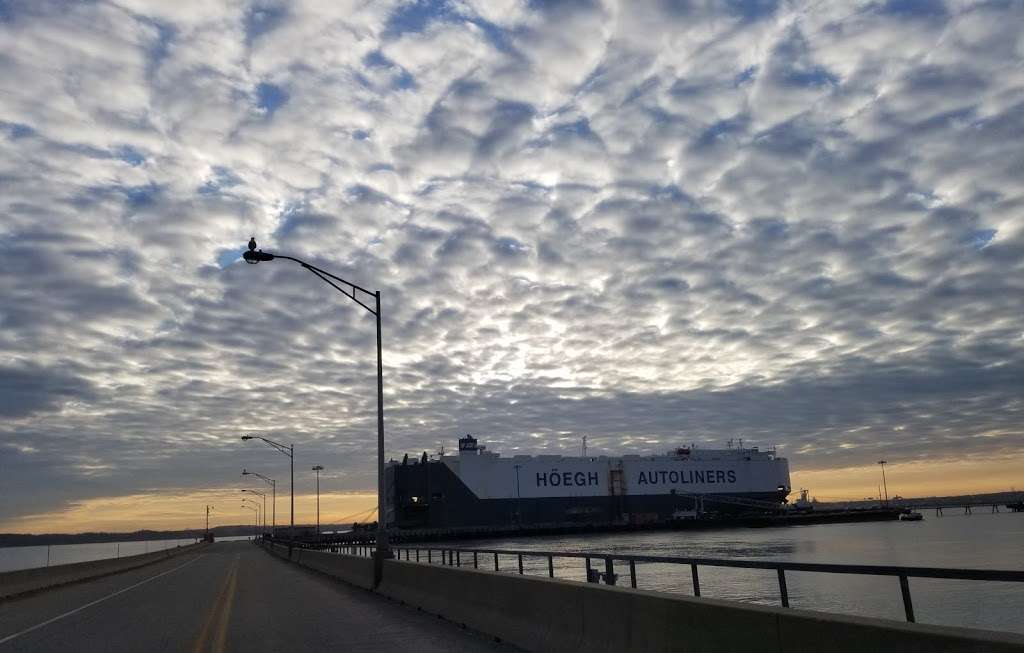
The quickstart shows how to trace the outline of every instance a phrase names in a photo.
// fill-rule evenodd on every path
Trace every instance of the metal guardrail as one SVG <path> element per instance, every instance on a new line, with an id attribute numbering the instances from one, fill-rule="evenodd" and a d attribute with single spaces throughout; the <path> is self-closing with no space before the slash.
<path id="1" fill-rule="evenodd" d="M 701 597 L 701 591 L 698 568 L 702 566 L 770 570 L 776 570 L 782 607 L 790 607 L 786 576 L 787 571 L 801 572 L 885 576 L 898 577 L 906 621 L 914 622 L 915 618 L 909 582 L 909 578 L 922 578 L 1000 582 L 1024 582 L 1024 571 L 864 565 L 853 564 L 806 563 L 783 561 L 762 561 L 691 557 L 636 555 L 614 553 L 545 551 L 508 549 L 490 549 L 416 546 L 390 548 L 396 559 L 427 564 L 438 564 L 459 567 L 472 565 L 475 570 L 481 568 L 481 555 L 493 556 L 493 571 L 501 571 L 500 556 L 516 556 L 518 574 L 524 575 L 524 558 L 546 558 L 548 577 L 555 578 L 554 558 L 584 559 L 588 582 L 602 582 L 615 586 L 618 576 L 615 571 L 615 562 L 620 561 L 628 564 L 630 587 L 637 588 L 636 563 L 664 563 L 690 566 L 694 596 Z M 314 545 L 308 548 L 329 549 L 333 552 L 372 557 L 375 549 L 373 545 Z M 592 565 L 593 560 L 603 561 L 604 572 L 594 569 Z"/>

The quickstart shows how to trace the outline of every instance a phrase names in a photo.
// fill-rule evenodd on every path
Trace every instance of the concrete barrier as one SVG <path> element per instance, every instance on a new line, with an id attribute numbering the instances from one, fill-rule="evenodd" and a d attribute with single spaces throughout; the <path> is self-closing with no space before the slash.
<path id="1" fill-rule="evenodd" d="M 37 568 L 0 573 L 0 599 L 8 599 L 25 594 L 63 585 L 74 583 L 125 571 L 164 560 L 183 553 L 195 551 L 205 546 L 201 543 L 172 548 L 138 555 Z"/>
<path id="2" fill-rule="evenodd" d="M 980 652 L 1024 652 L 1024 636 L 964 628 L 944 627 L 780 608 L 546 578 L 389 560 L 384 562 L 383 582 L 373 591 L 531 651 L 616 651 L 749 651 L 796 652 L 828 650 L 834 652 Z M 372 589 L 373 563 L 371 558 L 293 549 L 290 560 L 365 589 Z M 270 552 L 288 560 L 288 546 L 268 545 Z"/>
<path id="3" fill-rule="evenodd" d="M 1024 651 L 1024 637 L 987 631 L 916 624 L 773 607 L 601 585 L 386 560 L 379 592 L 532 651 L 758 651 L 789 652 L 818 651 L 849 652 L 976 651 L 981 652 Z"/>
<path id="4" fill-rule="evenodd" d="M 292 560 L 298 564 L 321 572 L 340 579 L 353 585 L 367 589 L 373 589 L 374 574 L 373 569 L 373 562 L 372 558 L 334 554 L 302 549 L 293 549 Z"/>
<path id="5" fill-rule="evenodd" d="M 290 549 L 286 545 L 272 544 L 268 543 L 264 546 L 274 555 L 328 575 L 364 589 L 373 590 L 373 559 L 365 557 L 335 554 L 297 548 Z"/>

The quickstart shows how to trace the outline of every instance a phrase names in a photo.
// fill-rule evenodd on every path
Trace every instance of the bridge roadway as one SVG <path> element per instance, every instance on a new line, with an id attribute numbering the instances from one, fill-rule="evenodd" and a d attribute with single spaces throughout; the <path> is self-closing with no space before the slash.
<path id="1" fill-rule="evenodd" d="M 515 649 L 438 618 L 274 558 L 249 542 L 220 542 L 194 554 L 181 555 L 145 567 L 0 603 L 0 651 L 267 651 L 334 650 L 377 651 L 509 651 Z"/>

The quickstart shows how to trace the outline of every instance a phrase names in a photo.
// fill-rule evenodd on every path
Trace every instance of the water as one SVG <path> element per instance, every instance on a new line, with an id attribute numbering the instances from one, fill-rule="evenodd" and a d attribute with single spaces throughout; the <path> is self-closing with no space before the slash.
<path id="1" fill-rule="evenodd" d="M 0 573 L 9 571 L 136 555 L 196 543 L 196 538 L 184 539 L 141 541 L 130 541 L 46 546 L 0 547 Z M 251 536 L 222 537 L 217 540 L 247 539 Z"/>
<path id="2" fill-rule="evenodd" d="M 923 522 L 877 522 L 708 531 L 685 531 L 477 540 L 452 544 L 459 547 L 586 552 L 587 551 L 699 557 L 829 563 L 1021 570 L 1024 541 L 1024 514 L 1011 513 L 954 515 L 938 517 L 927 514 Z M 909 579 L 917 622 L 1024 633 L 1024 583 Z M 798 572 L 786 572 L 791 607 L 900 620 L 904 618 L 898 578 Z M 701 596 L 779 606 L 780 600 L 776 571 L 699 567 Z M 692 581 L 688 565 L 637 563 L 637 588 L 692 594 Z M 585 581 L 585 562 L 580 559 L 555 559 L 556 577 Z M 524 573 L 547 576 L 547 558 L 524 559 Z M 629 586 L 628 565 L 618 562 L 619 583 Z M 504 556 L 500 562 L 503 569 L 516 572 L 516 556 Z M 493 558 L 488 557 L 480 566 L 493 569 Z M 592 565 L 603 572 L 603 561 L 595 560 Z"/>

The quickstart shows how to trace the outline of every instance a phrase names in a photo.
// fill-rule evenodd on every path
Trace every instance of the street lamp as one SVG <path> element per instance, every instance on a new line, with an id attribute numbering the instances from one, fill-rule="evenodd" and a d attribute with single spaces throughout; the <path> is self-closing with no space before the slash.
<path id="1" fill-rule="evenodd" d="M 361 306 L 376 318 L 377 351 L 377 397 L 378 409 L 377 414 L 378 436 L 377 440 L 378 476 L 378 529 L 376 539 L 375 574 L 375 587 L 379 582 L 382 574 L 383 558 L 391 558 L 385 523 L 386 512 L 385 505 L 385 487 L 383 385 L 382 349 L 381 338 L 381 291 L 370 291 L 294 257 L 273 254 L 257 250 L 257 244 L 254 237 L 248 242 L 248 251 L 243 253 L 243 259 L 250 264 L 273 260 L 277 258 L 294 261 Z M 373 308 L 368 305 L 371 297 L 373 301 Z"/>
<path id="2" fill-rule="evenodd" d="M 263 530 L 265 533 L 266 527 L 265 521 L 266 513 L 266 497 L 265 492 L 260 492 L 255 490 L 249 489 L 242 489 L 241 492 L 246 493 L 250 493 L 262 497 L 263 504 L 262 511 L 262 518 Z"/>
<path id="3" fill-rule="evenodd" d="M 259 523 L 260 513 L 260 504 L 256 501 L 252 499 L 246 497 L 242 497 L 243 505 L 248 505 L 244 502 L 249 502 L 256 508 L 257 512 L 257 524 Z"/>
<path id="4" fill-rule="evenodd" d="M 884 468 L 887 463 L 884 459 L 877 462 L 881 466 L 882 474 L 883 485 L 884 495 L 884 505 L 888 508 L 888 501 L 887 488 L 885 476 Z"/>
<path id="5" fill-rule="evenodd" d="M 320 495 L 319 486 L 319 473 L 325 469 L 322 465 L 317 465 L 311 468 L 311 470 L 316 472 L 316 533 L 319 538 L 320 532 L 320 516 L 319 493 Z"/>
<path id="6" fill-rule="evenodd" d="M 294 539 L 294 445 L 284 445 L 260 436 L 248 435 L 245 435 L 240 438 L 244 441 L 255 439 L 260 439 L 280 453 L 284 454 L 290 458 L 291 488 L 291 495 L 290 526 L 289 539 Z"/>
<path id="7" fill-rule="evenodd" d="M 243 476 L 252 475 L 264 480 L 272 489 L 272 535 L 276 535 L 276 480 L 264 476 L 255 472 L 250 472 L 243 468 L 242 474 Z"/>
<path id="8" fill-rule="evenodd" d="M 256 513 L 255 518 L 257 524 L 259 520 L 259 513 L 258 509 L 251 506 L 243 503 L 241 507 L 248 509 L 254 510 Z M 256 525 L 254 523 L 254 531 Z"/>

